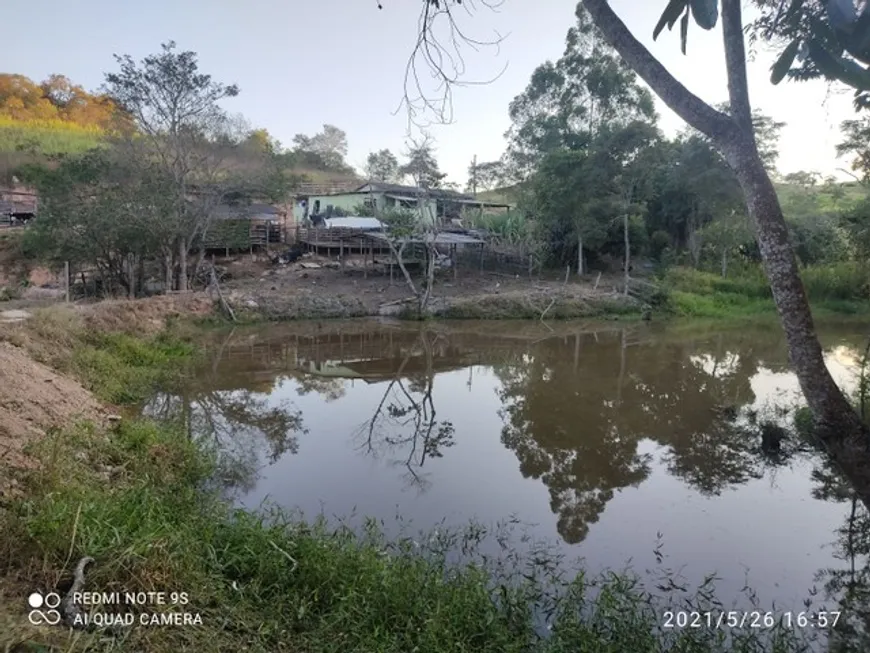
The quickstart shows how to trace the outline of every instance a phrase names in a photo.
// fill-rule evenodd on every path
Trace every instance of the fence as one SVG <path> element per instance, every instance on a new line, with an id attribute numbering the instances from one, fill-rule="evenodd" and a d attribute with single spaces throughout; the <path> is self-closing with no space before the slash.
<path id="1" fill-rule="evenodd" d="M 483 273 L 500 274 L 512 276 L 519 276 L 534 277 L 540 275 L 541 265 L 539 258 L 533 253 L 528 252 L 526 248 L 519 246 L 496 245 L 492 243 L 488 243 L 480 247 L 459 249 L 456 254 L 456 263 L 458 267 L 469 270 L 477 270 Z"/>

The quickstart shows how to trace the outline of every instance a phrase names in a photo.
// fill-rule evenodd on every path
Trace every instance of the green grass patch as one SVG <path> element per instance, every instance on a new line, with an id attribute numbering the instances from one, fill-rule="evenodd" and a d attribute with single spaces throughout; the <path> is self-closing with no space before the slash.
<path id="1" fill-rule="evenodd" d="M 42 155 L 80 154 L 101 145 L 105 132 L 98 127 L 81 125 L 69 121 L 57 120 L 19 121 L 0 116 L 0 152 L 13 152 L 30 151 Z"/>
<path id="2" fill-rule="evenodd" d="M 748 268 L 735 275 L 724 278 L 717 274 L 686 268 L 673 268 L 666 271 L 663 278 L 663 285 L 668 291 L 667 310 L 677 316 L 695 318 L 742 318 L 774 313 L 775 309 L 769 285 L 761 268 Z M 870 311 L 870 296 L 866 271 L 857 263 L 841 263 L 822 266 L 811 266 L 801 270 L 801 275 L 807 295 L 815 312 L 821 315 L 861 315 Z"/>
<path id="3" fill-rule="evenodd" d="M 171 378 L 179 373 L 179 364 L 191 358 L 195 352 L 193 346 L 169 336 L 163 335 L 147 340 L 142 340 L 127 334 L 114 333 L 91 335 L 79 346 L 74 349 L 71 361 L 72 370 L 99 398 L 114 404 L 130 404 L 146 399 L 159 387 L 167 385 Z"/>

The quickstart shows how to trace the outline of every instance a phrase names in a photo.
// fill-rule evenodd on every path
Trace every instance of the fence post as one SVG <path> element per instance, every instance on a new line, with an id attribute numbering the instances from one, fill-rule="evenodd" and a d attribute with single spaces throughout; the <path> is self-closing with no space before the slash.
<path id="1" fill-rule="evenodd" d="M 71 295 L 70 288 L 71 283 L 70 278 L 70 265 L 68 260 L 64 262 L 65 285 L 65 301 L 69 304 Z"/>

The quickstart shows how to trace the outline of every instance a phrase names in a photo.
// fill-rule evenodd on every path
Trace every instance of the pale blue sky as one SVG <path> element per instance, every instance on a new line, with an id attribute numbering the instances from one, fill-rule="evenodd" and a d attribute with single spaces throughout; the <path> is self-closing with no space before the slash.
<path id="1" fill-rule="evenodd" d="M 393 115 L 402 97 L 404 68 L 413 46 L 421 0 L 382 0 L 385 9 L 378 11 L 377 0 L 153 0 L 136 3 L 113 0 L 1 0 L 0 23 L 5 26 L 0 72 L 21 73 L 37 80 L 58 72 L 92 90 L 101 84 L 104 72 L 114 69 L 113 53 L 127 53 L 138 59 L 159 49 L 159 43 L 174 39 L 181 49 L 198 51 L 202 69 L 221 81 L 239 83 L 242 93 L 225 105 L 288 145 L 295 133 L 316 133 L 324 122 L 334 124 L 348 132 L 350 164 L 361 167 L 368 152 L 385 147 L 402 152 L 408 117 L 403 111 Z M 533 69 L 548 58 L 557 58 L 563 50 L 565 33 L 573 22 L 573 0 L 505 0 L 497 14 L 484 10 L 472 19 L 463 20 L 465 29 L 473 36 L 488 40 L 496 29 L 506 37 L 499 50 L 466 51 L 468 74 L 473 79 L 489 79 L 507 64 L 507 71 L 490 85 L 458 88 L 454 104 L 455 124 L 433 128 L 440 163 L 452 181 L 465 182 L 467 165 L 476 153 L 480 161 L 497 158 L 505 148 L 503 135 L 509 125 L 508 102 L 524 88 Z M 852 115 L 849 94 L 829 94 L 824 83 L 771 85 L 767 82 L 771 55 L 762 53 L 750 67 L 751 97 L 757 107 L 787 124 L 781 144 L 780 170 L 787 172 L 803 169 L 831 173 L 847 164 L 834 158 L 838 122 Z M 650 34 L 665 2 L 661 0 L 612 0 L 613 6 L 636 35 L 693 91 L 711 103 L 726 99 L 721 33 L 705 33 L 693 26 L 689 36 L 689 57 L 680 55 L 678 34 L 665 32 L 654 44 Z M 662 126 L 669 135 L 684 127 L 679 119 L 662 106 Z"/>

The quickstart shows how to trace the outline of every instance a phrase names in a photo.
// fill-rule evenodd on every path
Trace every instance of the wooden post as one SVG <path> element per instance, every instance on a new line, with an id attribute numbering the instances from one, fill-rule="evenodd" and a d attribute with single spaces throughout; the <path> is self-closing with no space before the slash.
<path id="1" fill-rule="evenodd" d="M 340 263 L 341 269 L 344 269 L 345 265 L 344 242 L 343 236 L 339 241 L 340 247 Z"/>
<path id="2" fill-rule="evenodd" d="M 457 245 L 453 243 L 451 250 L 451 260 L 453 269 L 453 273 L 454 281 L 456 281 L 458 277 L 457 260 Z"/>
<path id="3" fill-rule="evenodd" d="M 70 302 L 71 294 L 71 289 L 70 266 L 69 261 L 65 261 L 64 265 L 65 283 L 65 300 L 68 304 Z"/>
<path id="4" fill-rule="evenodd" d="M 484 261 L 485 243 L 481 243 L 480 248 L 480 271 L 482 274 L 484 267 Z"/>
<path id="5" fill-rule="evenodd" d="M 369 250 L 365 248 L 364 243 L 360 240 L 360 247 L 364 256 L 364 279 L 367 279 L 368 275 L 368 258 Z"/>

